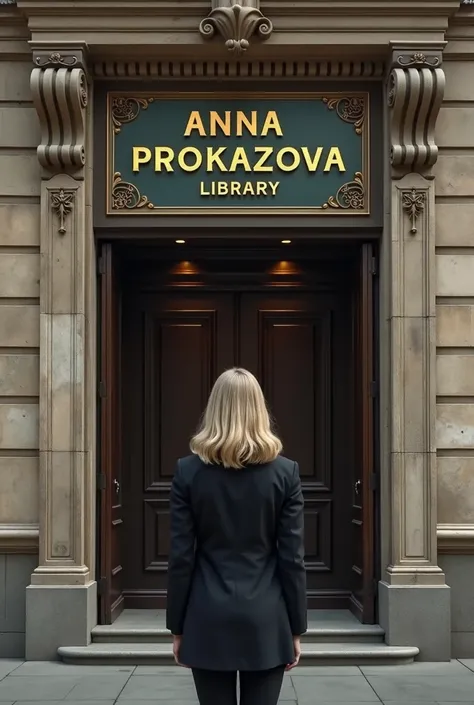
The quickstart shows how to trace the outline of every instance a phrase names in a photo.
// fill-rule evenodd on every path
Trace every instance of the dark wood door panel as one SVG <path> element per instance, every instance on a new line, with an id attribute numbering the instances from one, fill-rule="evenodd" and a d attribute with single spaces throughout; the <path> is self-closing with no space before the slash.
<path id="1" fill-rule="evenodd" d="M 352 578 L 350 536 L 351 520 L 349 479 L 352 475 L 351 465 L 353 461 L 351 425 L 353 421 L 350 400 L 352 387 L 347 359 L 350 354 L 350 301 L 343 289 L 335 294 L 299 293 L 248 294 L 242 296 L 241 315 L 241 364 L 254 372 L 261 382 L 284 445 L 284 454 L 298 460 L 305 499 L 306 528 L 306 561 L 308 573 L 308 598 L 310 607 L 332 607 L 348 600 Z M 345 429 L 342 443 L 336 440 L 340 429 Z"/>
<path id="2" fill-rule="evenodd" d="M 130 607 L 164 606 L 166 591 L 166 575 L 169 527 L 169 492 L 177 458 L 189 453 L 189 438 L 194 431 L 205 404 L 214 379 L 222 371 L 233 364 L 234 307 L 232 294 L 201 295 L 176 293 L 141 295 L 130 299 L 125 314 L 125 326 L 128 332 L 126 344 L 127 351 L 124 377 L 128 379 L 128 396 L 130 403 L 126 411 L 130 433 L 128 448 L 129 467 L 125 508 L 126 530 L 125 596 Z"/>
<path id="3" fill-rule="evenodd" d="M 123 608 L 124 602 L 122 593 L 123 581 L 122 551 L 123 537 L 121 418 L 120 354 L 121 350 L 121 293 L 119 281 L 118 263 L 111 245 L 107 243 L 102 246 L 100 258 L 100 270 L 101 274 L 100 289 L 101 326 L 100 335 L 100 407 L 99 414 L 100 436 L 100 452 L 99 497 L 101 538 L 99 550 L 99 573 L 100 617 L 102 623 L 111 624 Z"/>

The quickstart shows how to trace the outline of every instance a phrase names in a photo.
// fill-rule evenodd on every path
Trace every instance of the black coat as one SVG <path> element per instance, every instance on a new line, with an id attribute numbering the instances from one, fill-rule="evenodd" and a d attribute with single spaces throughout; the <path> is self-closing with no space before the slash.
<path id="1" fill-rule="evenodd" d="M 307 628 L 306 589 L 303 530 L 303 500 L 297 463 L 280 456 L 272 463 L 236 470 L 204 464 L 196 455 L 178 461 L 171 492 L 171 537 L 168 591 L 167 626 L 174 635 L 182 635 L 180 662 L 191 667 L 215 670 L 263 670 L 290 663 L 294 656 L 292 635 L 303 634 Z"/>

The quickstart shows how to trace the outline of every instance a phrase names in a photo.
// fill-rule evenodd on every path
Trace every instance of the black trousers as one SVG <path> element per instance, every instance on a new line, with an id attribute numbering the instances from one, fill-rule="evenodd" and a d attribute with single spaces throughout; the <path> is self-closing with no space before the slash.
<path id="1" fill-rule="evenodd" d="M 285 666 L 281 666 L 270 670 L 262 671 L 239 671 L 240 697 L 240 705 L 276 705 L 280 694 L 284 674 Z M 193 676 L 200 705 L 237 705 L 237 671 L 214 671 L 198 669 L 193 669 Z"/>

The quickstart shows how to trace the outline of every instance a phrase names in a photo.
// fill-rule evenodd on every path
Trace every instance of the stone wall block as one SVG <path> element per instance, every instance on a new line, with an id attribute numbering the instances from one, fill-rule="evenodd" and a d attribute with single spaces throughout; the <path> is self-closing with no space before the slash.
<path id="1" fill-rule="evenodd" d="M 0 450 L 38 450 L 38 405 L 29 403 L 0 403 Z"/>
<path id="2" fill-rule="evenodd" d="M 445 304 L 437 306 L 437 344 L 441 347 L 474 347 L 474 306 L 466 304 Z"/>
<path id="3" fill-rule="evenodd" d="M 474 530 L 474 457 L 456 457 L 438 457 L 438 523 L 448 525 L 470 525 Z"/>
<path id="4" fill-rule="evenodd" d="M 436 425 L 437 435 L 437 444 L 439 449 L 474 449 L 474 404 L 458 403 L 460 404 L 443 403 L 437 404 L 437 421 Z"/>
<path id="5" fill-rule="evenodd" d="M 38 525 L 38 484 L 39 462 L 37 457 L 5 457 L 0 457 L 0 530 L 2 525 Z"/>
<path id="6" fill-rule="evenodd" d="M 40 287 L 40 259 L 38 254 L 18 254 L 4 253 L 0 251 L 0 297 L 13 298 L 38 298 Z"/>
<path id="7" fill-rule="evenodd" d="M 450 247 L 474 247 L 474 203 L 436 203 L 436 245 Z"/>
<path id="8" fill-rule="evenodd" d="M 436 259 L 437 261 L 437 296 L 469 297 L 474 296 L 474 255 L 468 254 L 439 254 Z"/>
<path id="9" fill-rule="evenodd" d="M 24 396 L 38 396 L 39 392 L 39 357 L 35 354 L 0 354 L 0 396 L 11 396 L 15 397 Z"/>
<path id="10" fill-rule="evenodd" d="M 456 396 L 474 396 L 474 355 L 459 355 L 443 354 L 438 356 L 437 361 L 437 395 Z"/>

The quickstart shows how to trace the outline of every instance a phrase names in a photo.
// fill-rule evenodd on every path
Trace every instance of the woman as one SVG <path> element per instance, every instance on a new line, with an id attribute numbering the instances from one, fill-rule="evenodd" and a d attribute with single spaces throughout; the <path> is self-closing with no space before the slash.
<path id="1" fill-rule="evenodd" d="M 191 442 L 192 455 L 178 461 L 171 492 L 171 538 L 168 592 L 167 625 L 174 637 L 174 655 L 177 662 L 192 669 L 200 705 L 236 705 L 236 674 L 240 675 L 240 705 L 277 705 L 284 673 L 298 664 L 301 652 L 300 637 L 307 629 L 306 594 L 303 536 L 303 501 L 297 463 L 280 456 L 282 443 L 270 430 L 270 421 L 262 391 L 255 377 L 245 369 L 235 368 L 222 373 L 213 387 L 200 429 Z"/>

